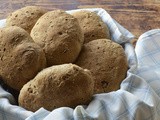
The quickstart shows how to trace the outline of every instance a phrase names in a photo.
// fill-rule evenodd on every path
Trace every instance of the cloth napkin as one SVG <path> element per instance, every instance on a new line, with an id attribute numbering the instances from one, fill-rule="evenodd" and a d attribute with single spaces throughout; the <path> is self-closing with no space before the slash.
<path id="1" fill-rule="evenodd" d="M 99 8 L 93 9 L 84 9 L 86 10 L 93 11 L 97 13 L 108 26 L 111 34 L 112 40 L 124 46 L 125 51 L 128 61 L 129 65 L 129 69 L 127 72 L 127 76 L 122 82 L 119 90 L 107 93 L 98 94 L 94 95 L 92 100 L 89 105 L 80 105 L 75 108 L 63 107 L 56 109 L 52 111 L 48 111 L 42 108 L 35 112 L 28 111 L 16 105 L 13 96 L 1 87 L 0 88 L 0 120 L 160 120 L 160 30 L 158 29 L 149 31 L 141 35 L 139 39 L 135 48 L 135 50 L 129 41 L 132 40 L 134 36 L 130 32 L 124 28 L 119 24 L 103 9 Z M 5 20 L 0 21 L 0 27 L 5 26 Z M 69 13 L 77 11 L 76 9 L 71 11 L 66 11 Z"/>

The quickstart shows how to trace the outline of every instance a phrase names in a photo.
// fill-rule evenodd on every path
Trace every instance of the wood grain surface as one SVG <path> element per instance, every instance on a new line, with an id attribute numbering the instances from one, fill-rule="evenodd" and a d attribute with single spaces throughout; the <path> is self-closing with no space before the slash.
<path id="1" fill-rule="evenodd" d="M 0 19 L 2 19 L 6 18 L 8 14 L 22 7 L 30 5 L 34 5 L 39 6 L 52 10 L 56 8 L 65 9 L 63 10 L 68 10 L 80 8 L 96 8 L 98 7 L 103 8 L 109 12 L 112 17 L 116 20 L 123 26 L 135 35 L 135 39 L 132 41 L 135 42 L 141 34 L 149 30 L 159 28 L 160 26 L 160 0 L 0 0 Z"/>

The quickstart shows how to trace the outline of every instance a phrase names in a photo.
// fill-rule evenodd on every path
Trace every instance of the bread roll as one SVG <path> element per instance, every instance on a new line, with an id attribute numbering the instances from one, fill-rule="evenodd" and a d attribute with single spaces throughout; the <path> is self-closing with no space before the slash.
<path id="1" fill-rule="evenodd" d="M 77 18 L 82 29 L 84 33 L 84 43 L 88 43 L 90 41 L 97 39 L 105 38 L 110 39 L 110 35 L 109 30 L 107 26 L 98 15 L 94 12 L 84 10 L 80 10 L 82 11 L 79 11 L 72 13 L 73 16 Z"/>
<path id="2" fill-rule="evenodd" d="M 72 64 L 61 64 L 63 65 L 58 65 L 47 68 L 40 72 L 35 78 L 24 85 L 20 92 L 19 99 L 19 105 L 27 109 L 28 110 L 35 111 L 42 107 L 48 110 L 52 110 L 59 107 L 74 107 L 78 105 L 84 104 L 88 104 L 91 101 L 93 93 L 94 83 L 91 74 L 88 70 L 84 69 L 81 68 L 76 65 Z"/>
<path id="3" fill-rule="evenodd" d="M 100 93 L 113 91 L 119 89 L 120 85 L 120 84 L 125 77 L 127 72 L 128 67 L 127 60 L 125 53 L 121 45 L 118 44 L 110 40 L 106 39 L 97 39 L 85 44 L 84 45 L 80 54 L 76 62 L 76 64 L 83 68 L 90 70 L 94 78 L 95 84 L 94 89 L 94 93 Z"/>
<path id="4" fill-rule="evenodd" d="M 78 20 L 71 15 L 66 13 L 65 11 L 59 10 L 54 10 L 56 11 L 51 11 L 43 15 L 37 22 L 33 28 L 31 32 L 31 36 L 35 42 L 41 46 L 45 52 L 46 56 L 47 64 L 47 66 L 57 65 L 59 64 L 70 63 L 74 62 L 79 54 L 80 51 L 84 40 L 83 34 L 80 27 L 78 23 Z"/>
<path id="5" fill-rule="evenodd" d="M 43 14 L 47 12 L 48 11 L 40 7 L 36 6 L 26 6 L 28 7 L 24 7 L 15 11 L 8 16 L 6 20 L 6 26 L 18 26 L 24 29 L 29 33 L 30 33 L 31 29 L 32 29 L 36 22 Z"/>
<path id="6" fill-rule="evenodd" d="M 14 89 L 19 91 L 22 87 L 25 84 L 30 80 L 34 78 L 39 71 L 43 69 L 46 65 L 46 62 L 45 55 L 42 49 L 36 44 L 25 30 L 19 27 L 15 26 L 11 26 L 11 27 L 4 28 L 0 30 L 0 75 L 1 77 L 7 85 Z"/>

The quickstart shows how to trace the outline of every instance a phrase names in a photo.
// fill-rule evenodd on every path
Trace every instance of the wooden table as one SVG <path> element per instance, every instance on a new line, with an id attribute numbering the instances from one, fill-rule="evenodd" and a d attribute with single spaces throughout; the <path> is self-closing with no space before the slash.
<path id="1" fill-rule="evenodd" d="M 7 15 L 15 10 L 25 6 L 32 5 L 41 6 L 50 10 L 53 10 L 54 8 L 58 8 L 66 10 L 81 8 L 92 8 L 99 7 L 103 8 L 108 11 L 113 18 L 135 35 L 134 43 L 136 41 L 141 34 L 151 29 L 159 28 L 160 26 L 160 0 L 14 0 L 0 0 L 0 19 L 6 18 Z"/>

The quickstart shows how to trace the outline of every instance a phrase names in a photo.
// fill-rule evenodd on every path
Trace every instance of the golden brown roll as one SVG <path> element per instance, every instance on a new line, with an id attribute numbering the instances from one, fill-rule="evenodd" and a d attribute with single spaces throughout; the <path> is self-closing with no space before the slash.
<path id="1" fill-rule="evenodd" d="M 120 84 L 125 77 L 127 72 L 128 67 L 127 60 L 125 53 L 121 45 L 118 44 L 110 40 L 106 39 L 97 39 L 85 44 L 84 45 L 80 54 L 76 62 L 76 64 L 83 68 L 90 70 L 94 78 L 95 83 L 94 92 L 95 93 L 100 93 L 113 91 L 119 89 L 120 85 Z"/>
<path id="2" fill-rule="evenodd" d="M 41 70 L 46 66 L 46 62 L 45 55 L 42 49 L 36 44 L 25 30 L 19 27 L 15 26 L 11 26 L 6 28 L 0 29 L 0 75 L 1 77 L 7 85 L 16 90 L 20 90 L 24 84 L 35 77 L 37 73 Z"/>
<path id="3" fill-rule="evenodd" d="M 48 110 L 52 110 L 59 107 L 75 107 L 78 105 L 87 104 L 91 101 L 93 93 L 94 83 L 90 71 L 83 69 L 76 65 L 72 64 L 61 64 L 63 65 L 58 65 L 47 68 L 40 72 L 35 78 L 24 85 L 20 92 L 19 99 L 19 105 L 27 109 L 28 110 L 35 111 L 39 109 L 41 107 L 43 107 Z"/>
<path id="4" fill-rule="evenodd" d="M 15 11 L 8 16 L 6 20 L 6 26 L 18 26 L 24 29 L 29 33 L 30 33 L 31 29 L 32 29 L 36 22 L 43 14 L 47 12 L 48 11 L 40 7 L 36 6 L 26 6 L 28 7 L 24 7 Z"/>
<path id="5" fill-rule="evenodd" d="M 46 55 L 47 65 L 48 66 L 56 65 L 66 63 L 71 63 L 75 61 L 81 49 L 84 39 L 83 34 L 80 27 L 78 23 L 78 20 L 71 15 L 66 13 L 65 11 L 59 10 L 54 10 L 56 11 L 51 11 L 43 15 L 37 22 L 33 28 L 31 32 L 31 36 L 35 42 L 41 46 L 45 52 Z"/>
<path id="6" fill-rule="evenodd" d="M 84 43 L 86 43 L 93 40 L 98 39 L 105 38 L 110 39 L 110 35 L 109 30 L 107 26 L 95 12 L 88 11 L 82 10 L 80 11 L 79 11 L 72 13 L 73 16 L 77 18 L 82 29 L 84 33 Z"/>

